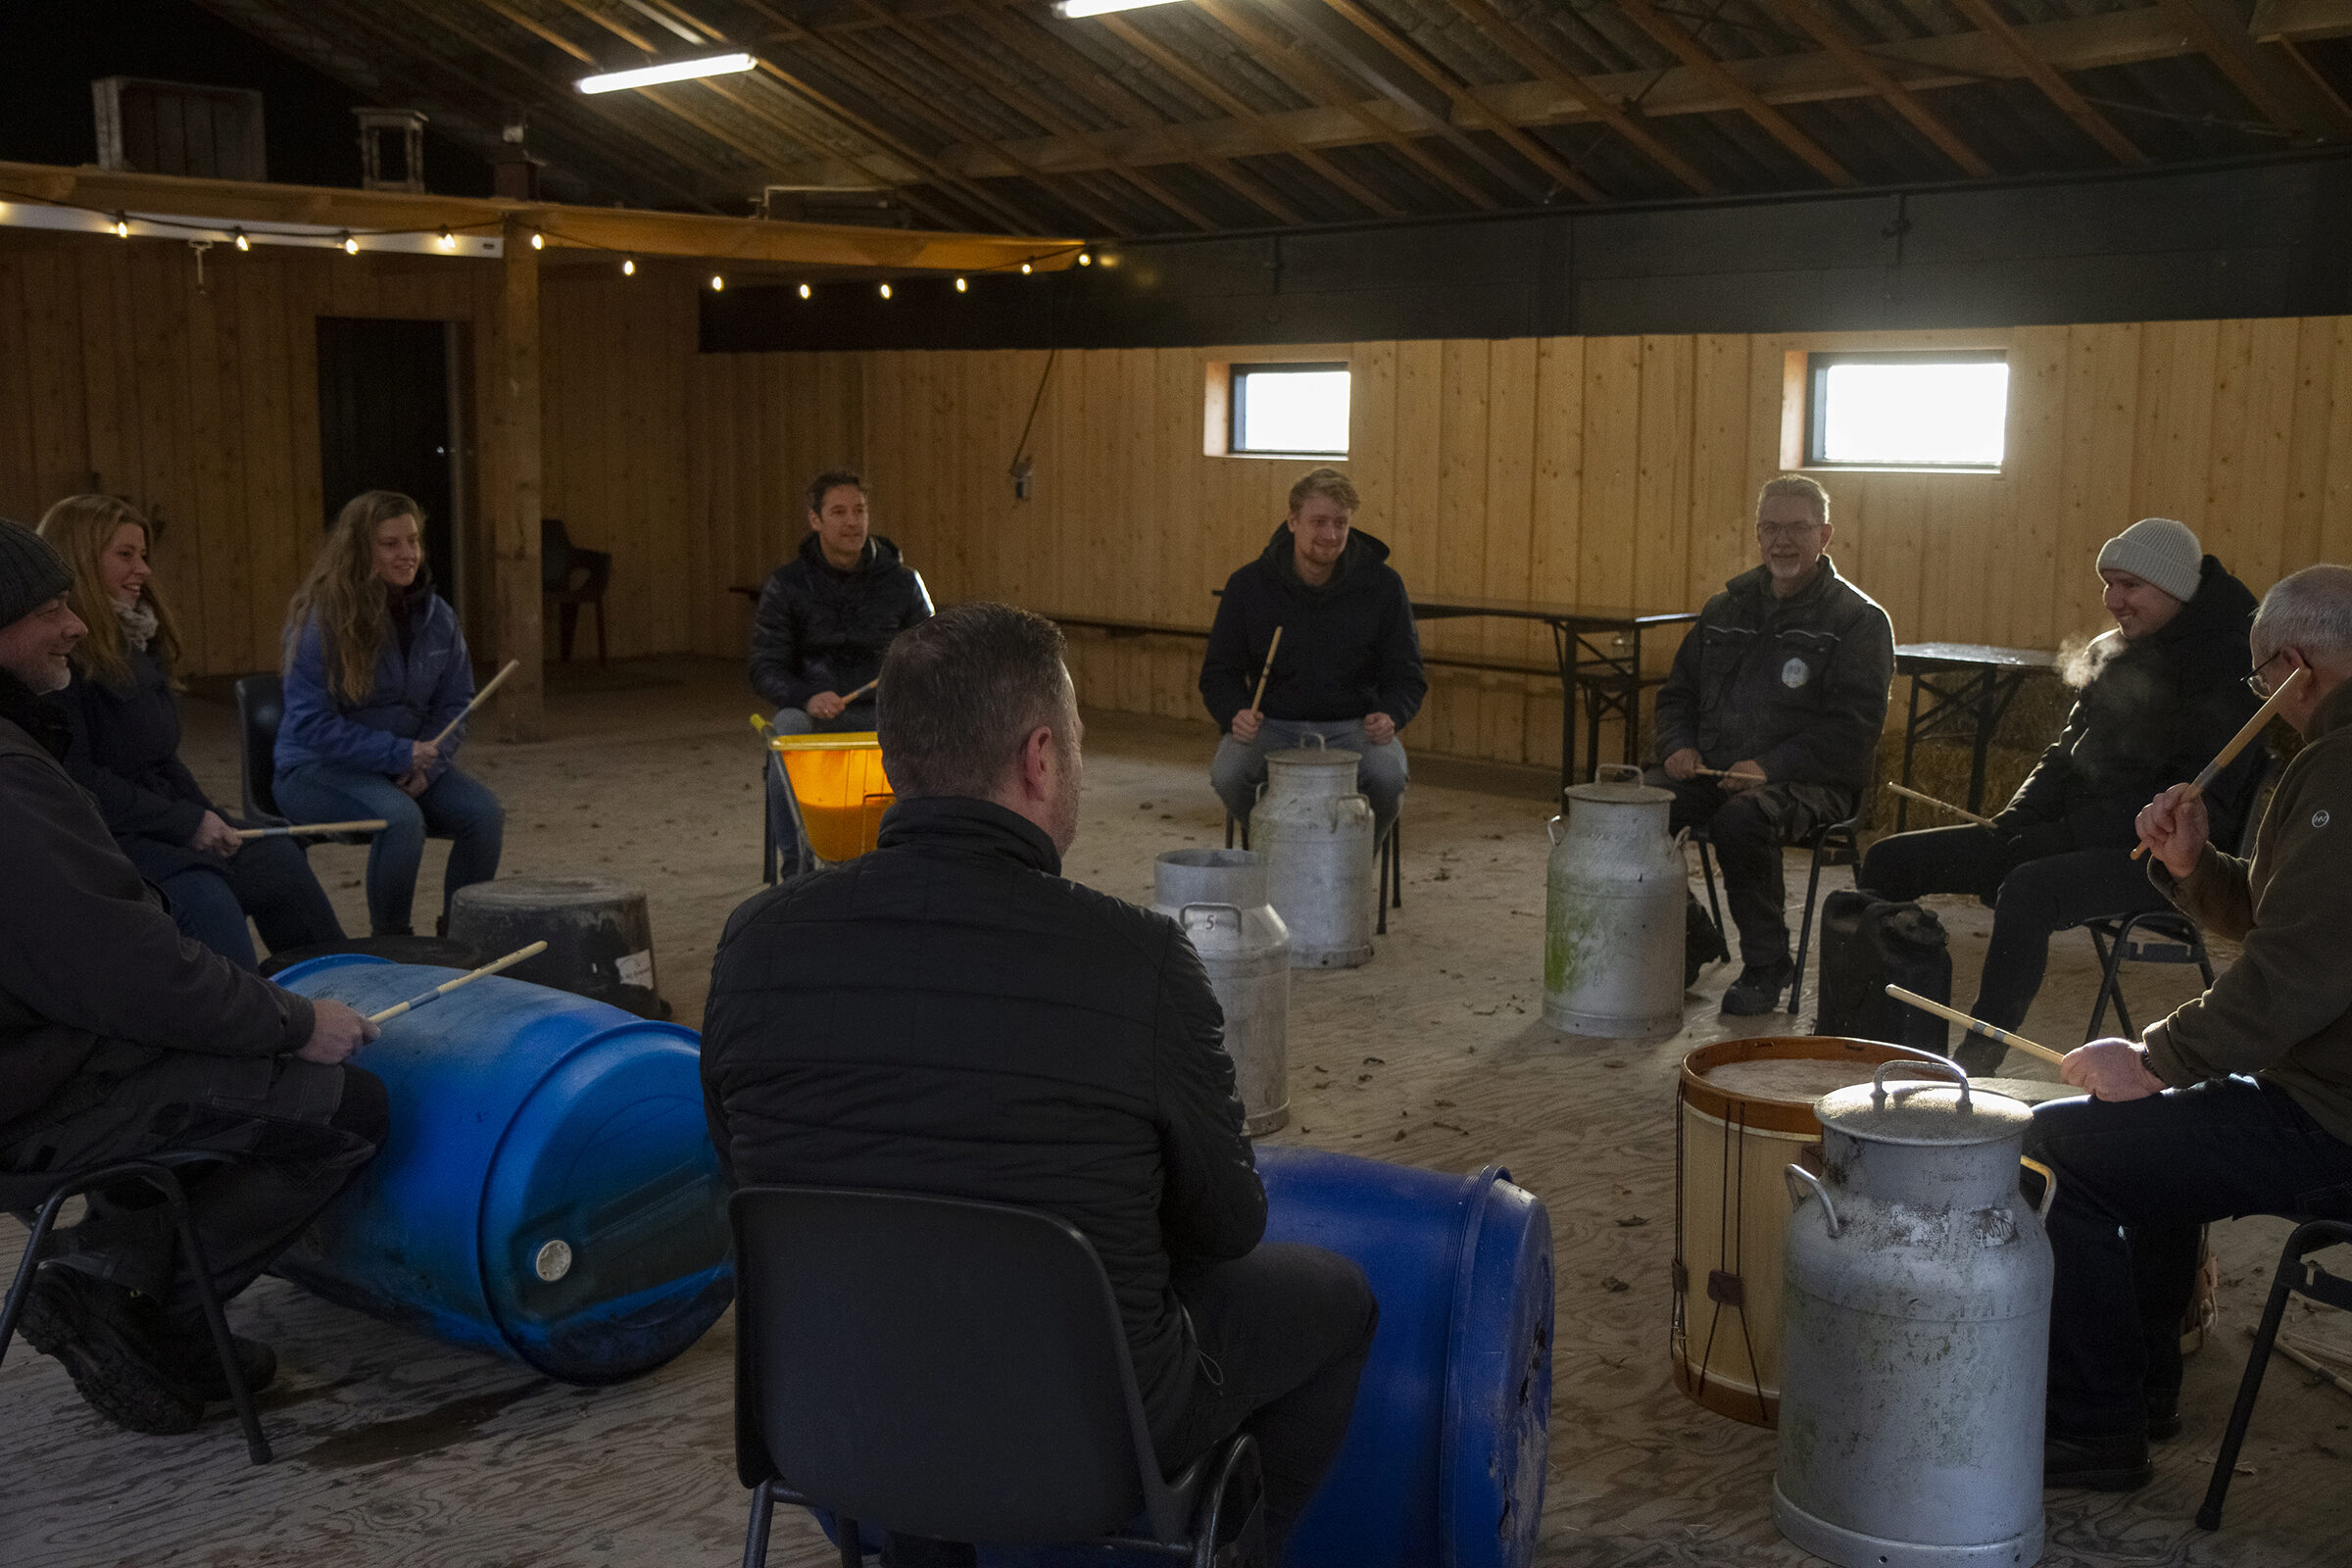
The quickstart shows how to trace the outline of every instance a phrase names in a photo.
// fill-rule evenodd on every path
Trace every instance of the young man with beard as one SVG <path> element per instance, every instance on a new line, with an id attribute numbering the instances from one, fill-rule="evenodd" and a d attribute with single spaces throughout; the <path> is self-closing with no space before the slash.
<path id="1" fill-rule="evenodd" d="M 1890 900 L 1912 900 L 1928 893 L 1965 893 L 1994 901 L 1995 918 L 1972 1014 L 2002 1029 L 2018 1029 L 2039 988 L 2051 936 L 2087 918 L 2163 909 L 2167 901 L 2132 859 L 2137 809 L 2158 790 L 2196 773 L 2260 705 L 2242 683 L 2244 651 L 2257 601 L 2178 520 L 2146 517 L 2105 543 L 2096 560 L 2106 608 L 2118 624 L 2093 642 L 2085 655 L 2090 672 L 2060 735 L 1989 828 L 1971 824 L 1898 834 L 1872 846 L 1857 884 Z M 2207 792 L 2210 831 L 2220 842 L 2234 844 L 2251 786 L 2259 780 L 2263 751 L 2252 747 Z M 1971 1033 L 1953 1053 L 1973 1073 L 1994 1072 L 2007 1049 Z"/>
<path id="2" fill-rule="evenodd" d="M 1213 995 L 1199 957 L 1175 921 L 1061 878 L 1061 858 L 1078 831 L 1082 730 L 1056 626 L 1001 604 L 955 607 L 898 637 L 886 658 L 880 742 L 896 799 L 874 852 L 760 894 L 732 915 L 714 962 L 701 1061 L 711 1137 L 730 1186 L 816 1185 L 927 1193 L 1040 1209 L 1072 1223 L 1094 1246 L 1117 1298 L 1160 1467 L 1170 1474 L 1244 1427 L 1260 1446 L 1271 1557 L 1312 1496 L 1344 1437 L 1379 1312 L 1355 1263 L 1313 1247 L 1260 1243 L 1266 1212 Z M 893 1538 L 885 1563 L 971 1563 L 969 1547 Z"/>

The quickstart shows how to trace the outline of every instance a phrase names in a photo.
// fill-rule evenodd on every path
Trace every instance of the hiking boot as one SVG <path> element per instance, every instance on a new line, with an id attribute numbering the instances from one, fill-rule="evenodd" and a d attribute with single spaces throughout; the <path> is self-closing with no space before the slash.
<path id="1" fill-rule="evenodd" d="M 1795 974 L 1792 961 L 1785 957 L 1771 964 L 1746 964 L 1739 977 L 1726 991 L 1721 1006 L 1722 1014 L 1734 1016 L 1752 1016 L 1778 1011 L 1781 998 Z"/>
<path id="2" fill-rule="evenodd" d="M 2051 1431 L 2044 1436 L 2044 1487 L 2123 1493 L 2137 1490 L 2151 1482 L 2154 1473 L 2146 1433 L 2138 1432 L 2103 1437 L 2070 1438 Z"/>
<path id="3" fill-rule="evenodd" d="M 128 1289 L 66 1266 L 42 1267 L 28 1294 L 21 1325 L 26 1343 L 63 1364 L 82 1397 L 97 1413 L 125 1430 L 152 1435 L 177 1435 L 195 1430 L 203 1414 L 202 1397 L 172 1371 L 176 1360 L 163 1345 L 153 1309 Z"/>
<path id="4" fill-rule="evenodd" d="M 227 1400 L 233 1397 L 208 1326 L 200 1316 L 192 1327 L 172 1326 L 158 1338 L 171 1365 L 190 1392 L 206 1401 Z M 256 1396 L 274 1382 L 278 1358 L 267 1344 L 231 1334 L 232 1347 L 249 1394 Z"/>

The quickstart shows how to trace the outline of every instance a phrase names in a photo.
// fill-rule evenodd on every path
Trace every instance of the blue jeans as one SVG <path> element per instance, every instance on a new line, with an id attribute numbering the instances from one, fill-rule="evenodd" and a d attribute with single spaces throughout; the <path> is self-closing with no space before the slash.
<path id="1" fill-rule="evenodd" d="M 1368 743 L 1361 717 L 1352 719 L 1306 721 L 1266 718 L 1252 742 L 1241 742 L 1228 733 L 1222 738 L 1211 764 L 1211 783 L 1230 814 L 1247 824 L 1253 808 L 1258 787 L 1267 777 L 1266 754 L 1306 745 L 1305 735 L 1319 734 L 1329 747 L 1358 753 L 1357 785 L 1373 809 L 1376 846 L 1398 814 L 1409 778 L 1407 760 L 1400 739 L 1381 746 Z"/>
<path id="2" fill-rule="evenodd" d="M 2327 1133 L 2282 1088 L 2234 1076 L 2119 1103 L 2079 1097 L 2037 1106 L 2025 1151 L 2056 1171 L 2058 1188 L 2047 1223 L 2056 1264 L 2049 1356 L 2048 1414 L 2050 1431 L 2075 1439 L 2124 1435 L 2144 1426 L 2146 1395 L 2176 1392 L 2180 1384 L 2179 1328 L 2192 1292 L 2200 1225 L 2249 1213 L 2352 1218 L 2352 1147 Z"/>
<path id="3" fill-rule="evenodd" d="M 211 864 L 191 865 L 159 880 L 180 932 L 249 970 L 258 965 L 247 924 L 248 914 L 272 952 L 342 941 L 345 934 L 328 900 L 312 872 L 301 845 L 287 837 L 250 840 L 234 856 Z"/>
<path id="4" fill-rule="evenodd" d="M 373 935 L 410 935 L 412 904 L 425 837 L 453 840 L 444 879 L 444 920 L 450 899 L 460 888 L 495 877 L 502 852 L 504 808 L 490 789 L 452 767 L 414 799 L 386 775 L 315 761 L 277 772 L 273 785 L 279 807 L 297 823 L 380 818 L 390 824 L 372 838 L 365 887 Z"/>

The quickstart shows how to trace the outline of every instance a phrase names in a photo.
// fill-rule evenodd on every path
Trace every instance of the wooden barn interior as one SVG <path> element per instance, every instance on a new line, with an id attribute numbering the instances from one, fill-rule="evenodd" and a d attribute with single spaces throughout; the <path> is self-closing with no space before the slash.
<path id="1" fill-rule="evenodd" d="M 466 755 L 507 811 L 502 877 L 603 873 L 643 889 L 667 1016 L 698 1029 L 721 930 L 762 887 L 762 752 L 745 663 L 760 586 L 801 545 L 812 474 L 847 467 L 937 606 L 998 600 L 1062 623 L 1090 763 L 1069 878 L 1145 905 L 1160 852 L 1227 844 L 1200 666 L 1226 578 L 1261 552 L 1309 466 L 1344 466 L 1417 606 L 1428 700 L 1402 733 L 1414 777 L 1373 961 L 1292 976 L 1286 1127 L 1259 1140 L 1460 1175 L 1497 1164 L 1548 1210 L 1555 1314 L 1532 1551 L 1459 1560 L 1583 1568 L 1812 1563 L 1774 1524 L 1775 1432 L 1688 1397 L 1668 1353 L 1681 1261 L 1682 1062 L 1701 1046 L 1815 1033 L 1820 936 L 1793 1015 L 1719 1015 L 1737 962 L 1706 967 L 1671 1039 L 1578 1035 L 1544 1022 L 1547 823 L 1597 763 L 1656 761 L 1654 705 L 1691 613 L 1755 563 L 1758 488 L 1800 471 L 1830 491 L 1836 569 L 1885 607 L 1898 644 L 2021 651 L 1989 710 L 1928 654 L 1897 664 L 1875 772 L 1989 814 L 2010 799 L 2069 712 L 2065 658 L 2111 625 L 2095 558 L 2136 518 L 2175 517 L 2257 597 L 2302 566 L 2352 561 L 2352 0 L 1179 0 L 1096 16 L 1012 0 L 94 0 L 14 20 L 0 106 L 0 515 L 31 523 L 67 495 L 117 495 L 144 514 L 182 642 L 183 760 L 217 802 L 248 803 L 235 682 L 281 667 L 287 607 L 344 500 L 378 486 L 427 498 L 428 555 L 482 678 L 515 661 Z M 222 1408 L 188 1436 L 132 1436 L 85 1409 L 59 1362 L 13 1344 L 0 1374 L 0 1561 L 34 1568 L 129 1563 L 645 1565 L 736 1560 L 749 1499 L 734 1471 L 735 1316 L 630 1381 L 582 1387 L 266 1276 L 227 1309 L 282 1362 L 259 1408 L 277 1457 L 252 1467 Z M 2212 1311 L 2147 1487 L 2047 1494 L 2040 1563 L 2314 1566 L 2352 1560 L 2352 1326 L 2297 1297 L 2214 1531 L 2196 1521 L 2289 1223 L 2285 1209 L 2214 1224 Z M 1837 355 L 2005 365 L 2001 440 L 1988 462 L 1831 464 L 1810 440 L 1817 373 Z M 1345 449 L 1321 455 L 1239 450 L 1233 389 L 1250 367 L 1346 370 Z M 2065 1050 L 2085 1041 L 2105 951 L 2067 930 L 2019 1033 Z M 1993 911 L 1976 897 L 1932 894 L 1963 1006 L 1983 966 Z M 2193 963 L 2127 962 L 2120 987 L 2143 1027 L 2204 989 Z M 323 841 L 308 858 L 348 930 L 366 931 L 365 845 Z M 751 69 L 590 96 L 575 77 L 736 50 Z M 1791 927 L 1858 872 L 1790 847 L 1784 859 Z M 548 518 L 608 572 L 593 606 L 551 594 Z M 1861 843 L 1951 820 L 1877 788 L 1862 802 Z M 806 1513 L 779 1508 L 769 1561 L 839 1560 Z M 2000 1075 L 2055 1084 L 2058 1069 L 2013 1049 Z M 15 1270 L 26 1226 L 0 1218 L 0 1262 Z"/>

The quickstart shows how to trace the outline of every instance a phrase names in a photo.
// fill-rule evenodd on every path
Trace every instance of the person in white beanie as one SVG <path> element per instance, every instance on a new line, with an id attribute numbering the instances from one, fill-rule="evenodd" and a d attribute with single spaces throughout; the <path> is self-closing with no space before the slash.
<path id="1" fill-rule="evenodd" d="M 1993 904 L 1996 914 L 1972 1013 L 1998 1028 L 2019 1027 L 2042 983 L 2050 936 L 2091 918 L 2166 908 L 2166 902 L 2132 859 L 2136 812 L 2154 793 L 2195 774 L 2259 706 L 2244 684 L 2246 638 L 2258 604 L 2250 591 L 2202 549 L 2193 531 L 2178 520 L 2150 516 L 2105 542 L 2095 561 L 2114 628 L 2093 640 L 2072 676 L 2082 684 L 2063 730 L 1990 828 L 1968 825 L 1893 835 L 1873 846 L 1860 868 L 1859 885 L 1887 900 L 1907 901 L 1932 893 L 1974 894 Z M 2250 748 L 2214 785 L 2208 796 L 2216 840 L 2232 845 L 2263 764 L 2262 748 Z M 1953 1053 L 1973 1073 L 1994 1072 L 2006 1048 L 1971 1035 Z"/>

